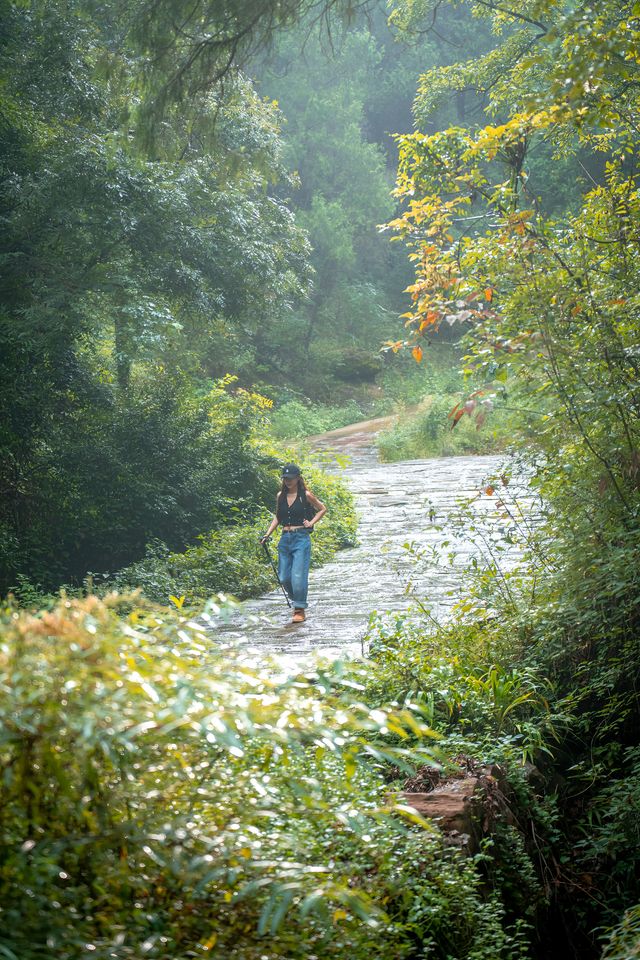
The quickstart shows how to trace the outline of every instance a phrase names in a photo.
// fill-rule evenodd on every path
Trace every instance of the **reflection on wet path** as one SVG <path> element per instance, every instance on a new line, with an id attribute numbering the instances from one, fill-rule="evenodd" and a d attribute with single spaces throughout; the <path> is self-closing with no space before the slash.
<path id="1" fill-rule="evenodd" d="M 228 623 L 215 627 L 228 638 L 246 638 L 252 647 L 297 657 L 315 650 L 331 655 L 359 655 L 371 611 L 405 611 L 410 603 L 406 593 L 407 581 L 413 576 L 416 593 L 439 620 L 460 596 L 461 568 L 477 548 L 467 535 L 456 533 L 446 517 L 460 515 L 458 500 L 480 494 L 473 506 L 474 517 L 495 537 L 501 526 L 494 496 L 484 493 L 487 478 L 499 472 L 501 458 L 493 456 L 471 456 L 398 462 L 390 464 L 379 464 L 370 433 L 365 440 L 354 438 L 352 444 L 340 444 L 341 453 L 350 455 L 349 465 L 341 473 L 355 495 L 360 522 L 357 547 L 339 552 L 333 561 L 310 573 L 308 620 L 303 625 L 289 625 L 290 613 L 279 590 L 245 603 Z M 457 555 L 454 564 L 415 567 L 404 544 L 411 543 L 419 550 L 444 544 L 446 552 L 453 551 Z"/>

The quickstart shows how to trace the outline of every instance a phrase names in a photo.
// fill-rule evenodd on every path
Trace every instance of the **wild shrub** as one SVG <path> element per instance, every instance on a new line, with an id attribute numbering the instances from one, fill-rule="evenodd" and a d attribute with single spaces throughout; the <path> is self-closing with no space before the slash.
<path id="1" fill-rule="evenodd" d="M 454 427 L 450 416 L 460 399 L 460 394 L 437 394 L 423 412 L 419 412 L 402 419 L 401 423 L 380 434 L 377 440 L 381 458 L 386 461 L 432 457 L 500 452 L 508 447 L 512 433 L 509 415 L 505 410 L 497 409 L 488 421 L 481 425 L 465 420 Z"/>
<path id="2" fill-rule="evenodd" d="M 626 910 L 619 924 L 607 935 L 602 960 L 629 960 L 640 955 L 640 903 Z"/>
<path id="3" fill-rule="evenodd" d="M 229 524 L 260 509 L 270 492 L 274 459 L 257 441 L 265 411 L 265 400 L 242 391 L 234 392 L 232 379 L 215 384 L 202 396 L 195 395 L 186 380 L 161 370 L 134 378 L 128 391 L 114 398 L 106 394 L 90 411 L 80 400 L 51 430 L 47 444 L 40 445 L 31 460 L 29 485 L 32 493 L 13 514 L 13 536 L 20 532 L 0 574 L 5 590 L 14 585 L 21 574 L 49 589 L 67 581 L 79 584 L 88 572 L 111 573 L 143 555 L 145 545 L 155 538 L 165 542 L 171 550 L 181 550 L 201 532 Z"/>
<path id="4" fill-rule="evenodd" d="M 523 933 L 506 925 L 498 894 L 486 897 L 474 863 L 444 849 L 439 835 L 389 797 L 380 766 L 391 763 L 407 769 L 430 759 L 429 730 L 414 712 L 395 708 L 369 709 L 339 664 L 289 677 L 257 666 L 195 622 L 114 595 L 106 599 L 62 600 L 55 609 L 35 615 L 4 608 L 0 649 L 0 726 L 0 950 L 7 958 L 77 960 L 84 957 L 167 960 L 204 953 L 217 958 L 302 960 L 312 955 L 357 960 L 375 955 L 490 960 L 516 960 L 523 955 Z M 386 728 L 423 739 L 412 751 L 384 743 Z"/>
<path id="5" fill-rule="evenodd" d="M 288 400 L 280 406 L 276 406 L 270 415 L 271 429 L 277 438 L 287 440 L 297 439 L 335 429 L 356 422 L 365 418 L 362 408 L 355 400 L 345 404 L 336 406 L 315 404 L 309 405 L 298 400 Z"/>

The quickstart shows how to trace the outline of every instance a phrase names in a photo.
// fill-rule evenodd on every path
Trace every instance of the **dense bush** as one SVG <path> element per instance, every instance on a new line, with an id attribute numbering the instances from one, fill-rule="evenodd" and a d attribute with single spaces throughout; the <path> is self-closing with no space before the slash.
<path id="1" fill-rule="evenodd" d="M 640 905 L 636 905 L 625 912 L 624 916 L 621 922 L 610 934 L 607 938 L 602 960 L 633 960 L 640 955 Z"/>
<path id="2" fill-rule="evenodd" d="M 316 404 L 311 405 L 298 400 L 288 400 L 275 408 L 270 415 L 271 426 L 275 436 L 282 439 L 298 439 L 342 427 L 365 418 L 362 407 L 354 400 L 340 406 L 335 406 Z"/>
<path id="3" fill-rule="evenodd" d="M 80 582 L 87 572 L 99 573 L 112 572 L 143 554 L 146 543 L 155 538 L 166 542 L 170 549 L 181 549 L 200 532 L 231 524 L 258 511 L 271 494 L 274 458 L 262 450 L 255 439 L 264 416 L 265 400 L 242 391 L 233 392 L 228 381 L 213 385 L 204 396 L 194 396 L 189 384 L 159 368 L 153 377 L 146 375 L 134 380 L 126 394 L 114 395 L 109 391 L 90 410 L 80 401 L 71 405 L 59 423 L 53 424 L 47 442 L 32 450 L 29 480 L 30 496 L 13 505 L 7 518 L 0 581 L 7 588 L 15 585 L 20 574 L 49 589 L 63 582 Z"/>
<path id="4" fill-rule="evenodd" d="M 107 600 L 66 601 L 38 616 L 3 610 L 0 666 L 2 738 L 0 748 L 0 952 L 10 960 L 79 960 L 90 955 L 101 960 L 180 960 L 203 954 L 225 960 L 257 960 L 265 956 L 293 960 L 318 956 L 357 960 L 383 955 L 401 959 L 427 955 L 442 960 L 516 960 L 524 955 L 522 931 L 508 926 L 498 893 L 486 894 L 474 863 L 443 847 L 438 834 L 419 825 L 419 818 L 392 803 L 380 766 L 390 763 L 410 771 L 408 750 L 384 744 L 385 730 L 422 741 L 412 752 L 415 763 L 430 759 L 422 738 L 429 733 L 414 710 L 369 709 L 358 700 L 358 685 L 337 666 L 289 678 L 258 669 L 198 625 L 113 596 Z"/>
<path id="5" fill-rule="evenodd" d="M 460 400 L 460 394 L 436 395 L 431 401 L 423 404 L 423 410 L 403 418 L 403 422 L 381 433 L 377 440 L 381 458 L 385 461 L 430 457 L 488 453 L 502 451 L 508 445 L 511 434 L 509 416 L 501 409 L 496 410 L 481 426 L 464 419 L 453 428 L 450 415 Z"/>
<path id="6" fill-rule="evenodd" d="M 520 567 L 501 569 L 499 556 L 466 572 L 465 591 L 450 623 L 438 627 L 420 622 L 420 611 L 398 619 L 373 619 L 369 639 L 373 669 L 365 681 L 367 702 L 419 702 L 429 722 L 444 736 L 443 749 L 485 762 L 505 763 L 512 788 L 517 789 L 518 835 L 501 825 L 493 837 L 487 876 L 497 877 L 505 901 L 509 901 L 506 888 L 514 884 L 504 867 L 522 853 L 538 880 L 540 891 L 529 890 L 529 900 L 537 903 L 537 936 L 542 956 L 556 956 L 560 944 L 572 945 L 585 957 L 599 956 L 601 931 L 613 929 L 640 896 L 637 828 L 640 660 L 638 624 L 638 548 L 635 530 L 601 525 L 590 543 L 587 531 L 574 538 L 581 518 L 566 515 L 562 495 L 546 519 L 527 526 L 529 541 Z M 634 940 L 638 928 L 632 910 L 608 942 L 613 956 Z M 533 775 L 531 784 L 518 787 L 518 775 L 529 766 Z M 524 877 L 525 859 L 519 869 Z"/>
<path id="7" fill-rule="evenodd" d="M 368 634 L 369 654 L 374 666 L 366 678 L 367 699 L 372 703 L 385 702 L 389 699 L 421 703 L 430 723 L 444 735 L 468 741 L 467 747 L 480 761 L 495 759 L 500 753 L 531 761 L 540 745 L 556 738 L 555 727 L 565 725 L 559 706 L 552 707 L 553 691 L 549 682 L 529 668 L 518 663 L 517 651 L 508 645 L 497 627 L 493 632 L 484 625 L 456 623 L 435 632 L 402 617 L 392 620 L 377 616 L 372 619 Z"/>

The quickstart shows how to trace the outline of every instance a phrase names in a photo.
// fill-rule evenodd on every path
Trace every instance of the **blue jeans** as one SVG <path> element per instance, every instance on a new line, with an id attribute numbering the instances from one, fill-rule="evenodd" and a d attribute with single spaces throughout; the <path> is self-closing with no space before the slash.
<path id="1" fill-rule="evenodd" d="M 284 531 L 281 537 L 278 548 L 278 576 L 285 590 L 293 602 L 295 608 L 307 608 L 308 578 L 311 554 L 311 538 L 309 533 L 305 531 Z"/>

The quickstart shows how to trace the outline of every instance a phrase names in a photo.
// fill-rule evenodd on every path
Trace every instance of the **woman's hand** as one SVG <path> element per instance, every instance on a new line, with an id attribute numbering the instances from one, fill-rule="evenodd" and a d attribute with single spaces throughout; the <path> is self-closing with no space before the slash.
<path id="1" fill-rule="evenodd" d="M 312 528 L 314 525 L 313 521 L 310 521 L 305 518 L 303 522 L 304 527 L 308 528 Z"/>

